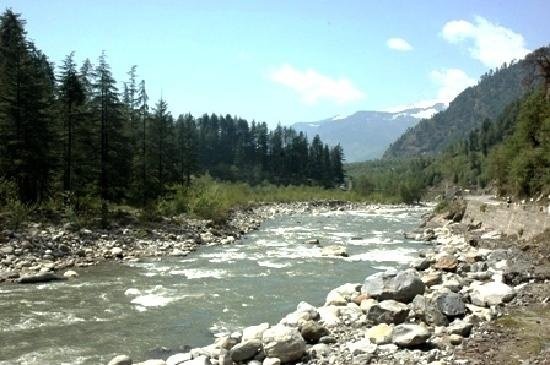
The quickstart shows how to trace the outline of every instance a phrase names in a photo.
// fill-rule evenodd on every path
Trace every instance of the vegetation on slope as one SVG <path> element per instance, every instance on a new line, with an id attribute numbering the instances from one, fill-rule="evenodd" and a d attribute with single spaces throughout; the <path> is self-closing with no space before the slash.
<path id="1" fill-rule="evenodd" d="M 387 158 L 394 158 L 409 157 L 417 155 L 429 155 L 444 151 L 450 145 L 467 137 L 471 131 L 482 127 L 483 121 L 496 119 L 509 104 L 520 98 L 540 84 L 539 71 L 536 66 L 536 58 L 543 54 L 550 55 L 550 48 L 546 47 L 537 50 L 522 60 L 508 64 L 503 64 L 501 68 L 483 75 L 478 85 L 466 89 L 452 101 L 447 109 L 435 115 L 431 118 L 420 121 L 417 125 L 409 129 L 390 146 L 383 156 Z"/>

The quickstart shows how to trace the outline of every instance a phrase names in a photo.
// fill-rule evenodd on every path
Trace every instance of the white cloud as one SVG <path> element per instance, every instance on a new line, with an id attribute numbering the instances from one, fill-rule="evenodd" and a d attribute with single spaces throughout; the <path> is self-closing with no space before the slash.
<path id="1" fill-rule="evenodd" d="M 419 108 L 429 108 L 438 103 L 442 103 L 447 105 L 459 94 L 465 89 L 476 84 L 478 82 L 473 78 L 469 77 L 462 69 L 443 69 L 441 70 L 434 70 L 430 72 L 430 78 L 433 84 L 437 85 L 437 92 L 435 98 L 420 100 L 411 104 L 401 105 L 389 108 L 388 111 L 393 112 L 401 111 L 406 109 Z M 427 117 L 429 113 L 427 111 L 418 117 Z M 432 115 L 436 111 L 432 109 Z"/>
<path id="2" fill-rule="evenodd" d="M 476 80 L 468 76 L 463 70 L 457 69 L 446 69 L 444 70 L 437 70 L 431 71 L 430 76 L 433 82 L 438 85 L 437 100 L 440 102 L 447 104 L 452 101 L 455 97 L 465 89 L 476 84 Z"/>
<path id="3" fill-rule="evenodd" d="M 269 78 L 273 81 L 289 88 L 293 90 L 299 94 L 303 102 L 307 104 L 314 104 L 321 100 L 332 101 L 341 104 L 357 101 L 364 98 L 365 94 L 353 85 L 351 81 L 345 78 L 334 79 L 328 76 L 323 75 L 312 69 L 303 70 L 299 70 L 290 65 L 283 65 L 270 73 Z"/>
<path id="4" fill-rule="evenodd" d="M 525 41 L 522 35 L 502 26 L 490 22 L 486 19 L 480 16 L 476 16 L 473 23 L 463 20 L 455 20 L 447 22 L 442 29 L 441 35 L 444 39 L 453 44 L 457 44 L 469 41 L 473 43 L 469 49 L 471 57 L 480 61 L 485 65 L 489 67 L 496 67 L 501 66 L 503 62 L 522 58 L 531 51 L 525 47 Z"/>
<path id="5" fill-rule="evenodd" d="M 391 38 L 387 40 L 387 44 L 388 48 L 395 50 L 402 51 L 409 51 L 413 49 L 413 48 L 405 39 L 399 38 Z"/>

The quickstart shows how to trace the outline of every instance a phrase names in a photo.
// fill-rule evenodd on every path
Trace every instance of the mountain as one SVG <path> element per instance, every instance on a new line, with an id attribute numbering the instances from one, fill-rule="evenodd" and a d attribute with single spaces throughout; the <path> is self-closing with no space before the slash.
<path id="1" fill-rule="evenodd" d="M 440 152 L 453 143 L 467 137 L 470 132 L 479 128 L 486 119 L 493 120 L 499 116 L 507 105 L 520 98 L 541 82 L 540 72 L 537 68 L 537 57 L 550 54 L 550 48 L 544 47 L 535 51 L 522 60 L 508 65 L 504 64 L 502 68 L 489 72 L 482 76 L 477 86 L 467 88 L 452 101 L 447 109 L 436 114 L 428 119 L 424 119 L 414 126 L 410 128 L 391 145 L 384 154 L 384 158 L 395 158 L 434 154 Z"/>
<path id="2" fill-rule="evenodd" d="M 322 140 L 331 145 L 340 144 L 343 148 L 347 162 L 357 162 L 380 157 L 389 145 L 393 141 L 410 127 L 414 126 L 420 119 L 427 117 L 444 109 L 444 104 L 436 104 L 426 108 L 413 108 L 395 112 L 375 111 L 358 111 L 348 116 L 339 116 L 315 122 L 296 122 L 292 127 L 307 134 L 310 138 L 318 134 Z"/>

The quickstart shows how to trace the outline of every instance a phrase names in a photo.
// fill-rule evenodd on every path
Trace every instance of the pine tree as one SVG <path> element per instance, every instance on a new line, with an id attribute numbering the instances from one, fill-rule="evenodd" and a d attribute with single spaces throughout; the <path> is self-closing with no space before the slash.
<path id="1" fill-rule="evenodd" d="M 0 18 L 0 170 L 6 178 L 14 180 L 18 187 L 21 200 L 28 202 L 38 202 L 47 197 L 53 166 L 50 146 L 56 143 L 52 130 L 54 77 L 52 68 L 45 55 L 36 49 L 34 45 L 25 38 L 24 22 L 19 15 L 8 9 Z"/>

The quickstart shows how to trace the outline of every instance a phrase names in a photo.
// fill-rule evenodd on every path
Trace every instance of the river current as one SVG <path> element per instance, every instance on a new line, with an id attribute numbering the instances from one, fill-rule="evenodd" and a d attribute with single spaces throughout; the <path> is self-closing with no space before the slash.
<path id="1" fill-rule="evenodd" d="M 186 346 L 197 347 L 213 343 L 214 335 L 263 322 L 276 323 L 302 300 L 317 306 L 323 304 L 327 294 L 331 289 L 347 282 L 362 282 L 366 276 L 390 267 L 406 265 L 414 258 L 424 243 L 403 239 L 403 232 L 415 228 L 427 209 L 418 207 L 373 207 L 355 211 L 316 213 L 304 213 L 280 216 L 266 221 L 260 228 L 230 246 L 203 246 L 186 257 L 169 257 L 145 259 L 134 263 L 105 263 L 78 271 L 81 277 L 69 281 L 34 285 L 0 285 L 0 365 L 25 364 L 105 364 L 117 354 L 128 354 L 136 361 L 159 356 L 163 347 L 183 350 Z M 321 245 L 338 244 L 346 246 L 349 257 L 323 257 L 319 246 L 306 243 L 310 239 L 319 239 Z"/>

